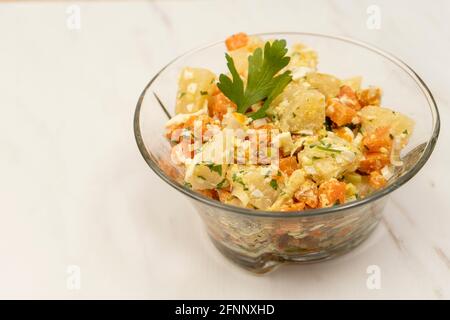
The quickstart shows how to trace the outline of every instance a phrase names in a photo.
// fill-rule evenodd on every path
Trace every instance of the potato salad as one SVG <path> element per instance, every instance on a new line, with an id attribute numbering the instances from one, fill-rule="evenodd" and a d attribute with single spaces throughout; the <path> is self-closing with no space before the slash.
<path id="1" fill-rule="evenodd" d="M 171 157 L 172 165 L 179 167 L 184 185 L 205 196 L 230 205 L 267 211 L 298 211 L 330 207 L 358 200 L 387 185 L 398 167 L 403 165 L 399 154 L 413 132 L 414 123 L 409 117 L 382 105 L 382 89 L 376 86 L 362 87 L 362 76 L 345 79 L 318 71 L 318 55 L 312 48 L 300 43 L 288 48 L 285 39 L 264 40 L 241 32 L 225 39 L 226 50 L 224 62 L 224 73 L 218 75 L 204 68 L 187 66 L 180 71 L 175 109 L 176 113 L 166 124 L 166 136 L 172 146 Z"/>

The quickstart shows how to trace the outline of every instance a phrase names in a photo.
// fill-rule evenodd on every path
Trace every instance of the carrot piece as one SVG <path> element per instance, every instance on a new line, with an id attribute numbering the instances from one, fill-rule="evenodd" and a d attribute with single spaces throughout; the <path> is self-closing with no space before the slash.
<path id="1" fill-rule="evenodd" d="M 333 178 L 321 184 L 318 191 L 319 195 L 319 199 L 320 207 L 328 207 L 332 206 L 338 202 L 341 204 L 345 202 L 345 198 L 346 184 L 337 180 Z"/>
<path id="2" fill-rule="evenodd" d="M 339 126 L 341 126 L 352 123 L 357 116 L 356 111 L 352 108 L 342 103 L 337 99 L 334 98 L 330 100 L 328 105 L 326 109 L 326 115 L 335 123 Z"/>
<path id="3" fill-rule="evenodd" d="M 222 202 L 225 202 L 231 198 L 231 192 L 222 189 L 218 189 L 217 191 L 219 200 Z"/>
<path id="4" fill-rule="evenodd" d="M 384 177 L 379 171 L 374 171 L 370 173 L 369 182 L 370 185 L 376 189 L 379 189 L 385 186 L 387 182 L 387 181 Z"/>
<path id="5" fill-rule="evenodd" d="M 237 108 L 235 104 L 230 100 L 221 92 L 217 94 L 212 96 L 209 101 L 208 106 L 209 115 L 212 117 L 216 116 L 217 117 L 221 120 L 222 120 L 224 115 L 226 114 L 229 107 L 230 107 L 236 110 Z"/>
<path id="6" fill-rule="evenodd" d="M 378 152 L 374 152 L 372 153 L 368 153 L 364 155 L 365 159 L 361 160 L 359 168 L 359 170 L 365 173 L 369 173 L 373 171 L 377 171 L 380 170 L 386 165 L 390 163 L 390 159 L 389 155 L 384 153 Z"/>
<path id="7" fill-rule="evenodd" d="M 340 88 L 340 93 L 339 91 L 338 97 L 341 103 L 345 104 L 346 106 L 350 107 L 355 110 L 360 110 L 361 106 L 358 100 L 356 93 L 350 86 L 345 85 Z"/>
<path id="8" fill-rule="evenodd" d="M 382 152 L 387 153 L 391 150 L 392 144 L 392 137 L 390 134 L 390 127 L 378 127 L 374 132 L 367 135 L 363 138 L 362 142 L 365 148 L 370 152 Z"/>
<path id="9" fill-rule="evenodd" d="M 317 207 L 319 203 L 318 198 L 318 189 L 315 183 L 311 180 L 307 180 L 300 188 L 300 189 L 295 192 L 294 197 L 300 202 L 304 202 L 307 206 L 311 208 L 315 208 Z"/>
<path id="10" fill-rule="evenodd" d="M 280 159 L 279 164 L 279 169 L 283 172 L 289 176 L 296 170 L 298 169 L 298 164 L 295 156 L 291 156 L 289 157 L 288 157 Z"/>
<path id="11" fill-rule="evenodd" d="M 225 40 L 226 48 L 227 46 L 228 51 L 232 51 L 246 46 L 248 44 L 249 38 L 247 34 L 241 32 L 233 35 L 229 37 Z"/>
<path id="12" fill-rule="evenodd" d="M 209 198 L 217 200 L 219 199 L 218 195 L 216 191 L 217 190 L 210 189 L 207 189 L 203 190 L 195 190 L 199 193 Z"/>
<path id="13" fill-rule="evenodd" d="M 353 134 L 351 130 L 349 128 L 345 127 L 341 127 L 339 128 L 334 130 L 335 134 L 339 137 L 349 142 L 352 142 L 353 140 Z"/>
<path id="14" fill-rule="evenodd" d="M 358 92 L 358 99 L 361 106 L 364 107 L 370 105 L 375 106 L 379 106 L 381 102 L 381 98 L 382 92 L 380 88 L 376 87 L 369 87 Z"/>

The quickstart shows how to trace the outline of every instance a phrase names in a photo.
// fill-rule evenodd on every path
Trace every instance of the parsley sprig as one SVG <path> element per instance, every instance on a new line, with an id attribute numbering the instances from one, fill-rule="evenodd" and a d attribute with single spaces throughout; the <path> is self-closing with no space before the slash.
<path id="1" fill-rule="evenodd" d="M 237 112 L 245 114 L 252 105 L 264 100 L 262 107 L 255 112 L 248 114 L 254 119 L 258 119 L 266 116 L 266 111 L 274 98 L 280 94 L 292 79 L 290 70 L 277 75 L 282 69 L 288 65 L 290 58 L 287 54 L 286 40 L 275 40 L 273 43 L 267 42 L 264 48 L 264 53 L 261 48 L 257 48 L 248 58 L 248 76 L 245 88 L 244 83 L 237 71 L 233 59 L 226 53 L 227 66 L 231 73 L 232 79 L 225 75 L 221 74 L 217 85 L 222 92 L 226 96 L 237 105 Z"/>

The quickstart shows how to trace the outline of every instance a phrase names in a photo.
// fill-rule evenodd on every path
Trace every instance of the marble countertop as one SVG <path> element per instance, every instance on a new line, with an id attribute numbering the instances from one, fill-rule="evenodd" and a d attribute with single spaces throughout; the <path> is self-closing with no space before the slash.
<path id="1" fill-rule="evenodd" d="M 450 48 L 449 1 L 427 1 L 244 1 L 179 1 L 58 1 L 8 2 L 0 4 L 0 143 L 2 151 L 0 164 L 0 298 L 262 298 L 266 299 L 357 298 L 450 298 L 450 153 L 445 141 L 450 134 L 449 66 L 448 55 Z M 415 69 L 430 87 L 440 108 L 442 125 L 441 138 L 430 160 L 412 181 L 392 194 L 383 222 L 366 242 L 351 253 L 327 262 L 300 266 L 284 266 L 266 276 L 255 276 L 238 268 L 220 255 L 208 240 L 200 219 L 186 198 L 161 181 L 147 166 L 137 149 L 132 130 L 133 112 L 139 95 L 150 78 L 172 58 L 191 48 L 224 38 L 235 31 L 251 32 L 286 31 L 317 32 L 351 37 L 371 43 L 400 57 Z M 366 285 L 374 264 L 381 275 L 379 289 Z M 373 25 L 373 10 L 379 12 L 381 19 Z"/>

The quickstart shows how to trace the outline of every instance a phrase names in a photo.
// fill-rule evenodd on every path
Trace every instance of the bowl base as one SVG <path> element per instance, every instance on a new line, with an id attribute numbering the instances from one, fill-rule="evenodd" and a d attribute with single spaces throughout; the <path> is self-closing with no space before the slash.
<path id="1" fill-rule="evenodd" d="M 331 259 L 344 254 L 354 249 L 366 240 L 375 229 L 378 224 L 377 222 L 361 233 L 359 237 L 353 239 L 340 245 L 318 252 L 307 253 L 295 255 L 285 255 L 278 253 L 264 253 L 256 257 L 245 255 L 229 248 L 216 240 L 210 236 L 211 240 L 216 248 L 229 260 L 241 267 L 255 274 L 264 274 L 272 271 L 282 264 L 303 264 L 314 263 Z"/>

